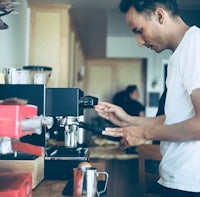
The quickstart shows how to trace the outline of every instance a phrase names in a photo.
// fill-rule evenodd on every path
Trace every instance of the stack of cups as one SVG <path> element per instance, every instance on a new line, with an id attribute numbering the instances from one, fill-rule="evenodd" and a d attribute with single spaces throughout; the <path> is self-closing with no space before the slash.
<path id="1" fill-rule="evenodd" d="M 16 68 L 7 68 L 6 71 L 6 80 L 7 78 L 6 82 L 9 84 L 30 84 L 30 78 L 29 71 L 24 70 Z"/>

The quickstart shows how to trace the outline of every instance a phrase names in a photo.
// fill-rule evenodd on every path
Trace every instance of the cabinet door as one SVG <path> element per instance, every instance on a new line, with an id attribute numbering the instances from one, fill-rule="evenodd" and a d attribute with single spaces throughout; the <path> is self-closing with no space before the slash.
<path id="1" fill-rule="evenodd" d="M 30 38 L 29 65 L 38 65 L 49 66 L 53 68 L 52 74 L 48 82 L 47 86 L 52 87 L 68 87 L 68 81 L 69 50 L 70 18 L 69 11 L 70 7 L 69 5 L 45 4 L 28 4 L 31 9 L 30 20 Z"/>

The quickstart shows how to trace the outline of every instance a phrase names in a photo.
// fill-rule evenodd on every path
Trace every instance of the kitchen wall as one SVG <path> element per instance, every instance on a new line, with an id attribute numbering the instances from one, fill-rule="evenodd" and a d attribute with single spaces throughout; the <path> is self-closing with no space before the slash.
<path id="1" fill-rule="evenodd" d="M 1 72 L 4 67 L 20 67 L 26 64 L 28 56 L 27 51 L 28 46 L 27 45 L 27 30 L 28 32 L 27 25 L 27 21 L 28 17 L 27 10 L 27 4 L 25 0 L 24 0 L 22 4 L 18 6 L 16 10 L 20 13 L 16 14 L 10 14 L 1 18 L 8 24 L 9 28 L 10 29 L 4 30 L 0 30 L 0 70 Z"/>

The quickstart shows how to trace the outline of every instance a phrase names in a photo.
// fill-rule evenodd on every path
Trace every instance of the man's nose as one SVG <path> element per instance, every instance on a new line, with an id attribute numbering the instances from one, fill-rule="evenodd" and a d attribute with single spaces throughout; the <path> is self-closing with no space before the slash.
<path id="1" fill-rule="evenodd" d="M 143 40 L 142 36 L 138 35 L 136 35 L 136 37 L 138 44 L 140 47 L 144 45 L 145 43 L 144 38 Z"/>

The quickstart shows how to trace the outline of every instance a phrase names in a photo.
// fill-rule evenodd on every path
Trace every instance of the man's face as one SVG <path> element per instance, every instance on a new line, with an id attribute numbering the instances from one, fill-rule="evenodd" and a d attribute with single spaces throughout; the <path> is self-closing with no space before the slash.
<path id="1" fill-rule="evenodd" d="M 152 14 L 152 16 L 148 18 L 144 14 L 140 13 L 137 12 L 134 7 L 131 7 L 127 13 L 126 14 L 126 21 L 129 27 L 133 32 L 135 35 L 139 46 L 145 46 L 148 48 L 150 48 L 158 53 L 165 49 L 165 42 L 163 42 L 163 36 L 162 29 L 163 29 L 162 25 L 156 17 L 156 15 Z"/>

